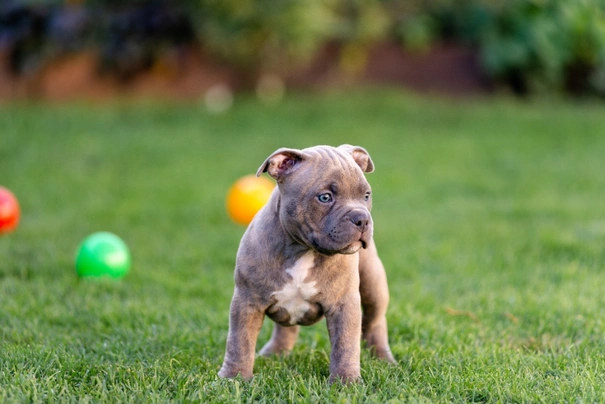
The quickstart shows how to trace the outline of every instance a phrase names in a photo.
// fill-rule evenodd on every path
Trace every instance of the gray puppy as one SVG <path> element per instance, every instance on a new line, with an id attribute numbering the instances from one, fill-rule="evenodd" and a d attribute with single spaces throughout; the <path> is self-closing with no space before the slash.
<path id="1" fill-rule="evenodd" d="M 317 146 L 301 150 L 282 148 L 271 154 L 259 168 L 257 177 L 266 172 L 277 181 L 278 186 L 267 203 L 252 220 L 240 243 L 235 265 L 235 291 L 231 302 L 229 328 L 225 358 L 219 377 L 234 377 L 238 374 L 247 379 L 252 377 L 256 343 L 265 314 L 276 323 L 270 340 L 260 351 L 261 355 L 282 354 L 292 350 L 299 332 L 299 326 L 314 324 L 325 316 L 332 348 L 330 359 L 330 380 L 353 381 L 360 379 L 360 343 L 362 337 L 375 355 L 388 362 L 395 362 L 388 345 L 386 313 L 389 298 L 386 275 L 373 240 L 373 224 L 370 212 L 372 203 L 371 189 L 363 173 L 374 171 L 374 164 L 365 149 L 355 146 L 343 145 L 339 147 Z"/>

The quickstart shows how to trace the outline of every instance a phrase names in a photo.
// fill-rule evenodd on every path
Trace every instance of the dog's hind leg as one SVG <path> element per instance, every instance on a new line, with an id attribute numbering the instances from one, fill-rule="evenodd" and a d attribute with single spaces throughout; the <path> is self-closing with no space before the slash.
<path id="1" fill-rule="evenodd" d="M 298 326 L 282 326 L 276 323 L 270 339 L 260 351 L 258 355 L 267 356 L 277 354 L 287 354 L 293 349 L 299 333 L 300 327 Z"/>

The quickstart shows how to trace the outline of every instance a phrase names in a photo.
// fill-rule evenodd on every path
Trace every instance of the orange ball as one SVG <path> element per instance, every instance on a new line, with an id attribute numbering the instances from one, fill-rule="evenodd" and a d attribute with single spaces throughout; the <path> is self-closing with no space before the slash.
<path id="1" fill-rule="evenodd" d="M 13 194 L 7 189 L 0 186 L 0 234 L 9 232 L 15 229 L 19 223 L 20 215 L 20 208 L 17 200 Z"/>
<path id="2" fill-rule="evenodd" d="M 268 201 L 272 192 L 275 187 L 274 183 L 266 177 L 257 177 L 253 175 L 246 175 L 237 180 L 228 191 L 226 203 L 227 212 L 232 220 L 237 223 L 246 226 L 250 223 L 256 214 Z"/>

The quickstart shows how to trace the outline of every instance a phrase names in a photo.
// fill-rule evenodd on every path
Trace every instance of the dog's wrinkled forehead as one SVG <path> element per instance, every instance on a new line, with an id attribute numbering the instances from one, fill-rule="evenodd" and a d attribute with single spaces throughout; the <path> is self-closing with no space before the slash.
<path id="1" fill-rule="evenodd" d="M 267 172 L 280 183 L 299 170 L 307 171 L 307 170 L 323 172 L 324 173 L 339 172 L 345 175 L 350 175 L 359 176 L 363 172 L 368 173 L 374 171 L 374 165 L 369 155 L 365 149 L 358 146 L 342 145 L 336 148 L 329 146 L 316 146 L 300 150 L 296 149 L 282 148 L 277 150 L 267 158 L 257 171 L 257 175 Z"/>
<path id="2" fill-rule="evenodd" d="M 305 154 L 309 156 L 309 161 L 313 167 L 314 171 L 321 172 L 331 173 L 334 175 L 341 173 L 348 176 L 361 172 L 361 168 L 357 164 L 350 153 L 349 153 L 337 148 L 331 148 L 323 146 L 317 146 L 305 149 L 304 150 Z"/>

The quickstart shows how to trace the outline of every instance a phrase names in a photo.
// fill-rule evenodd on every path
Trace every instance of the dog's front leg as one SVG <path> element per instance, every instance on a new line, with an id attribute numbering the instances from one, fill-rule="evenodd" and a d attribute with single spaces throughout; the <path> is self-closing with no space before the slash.
<path id="1" fill-rule="evenodd" d="M 387 362 L 396 363 L 389 346 L 388 338 L 386 312 L 389 301 L 389 293 L 386 275 L 383 265 L 377 253 L 375 244 L 372 241 L 365 250 L 360 251 L 360 288 L 361 302 L 363 311 L 362 324 L 362 339 L 366 341 L 367 345 L 375 356 Z"/>
<path id="2" fill-rule="evenodd" d="M 255 355 L 255 348 L 257 339 L 263 322 L 264 312 L 253 304 L 242 297 L 238 288 L 236 286 L 230 309 L 229 332 L 228 332 L 226 352 L 223 364 L 218 374 L 220 377 L 229 378 L 235 377 L 239 374 L 246 379 L 252 378 Z"/>
<path id="3" fill-rule="evenodd" d="M 329 381 L 332 382 L 339 380 L 345 383 L 360 380 L 360 354 L 361 332 L 361 317 L 360 298 L 358 293 L 352 293 L 344 302 L 331 309 L 326 315 L 326 320 L 332 348 L 330 359 L 330 376 Z"/>

